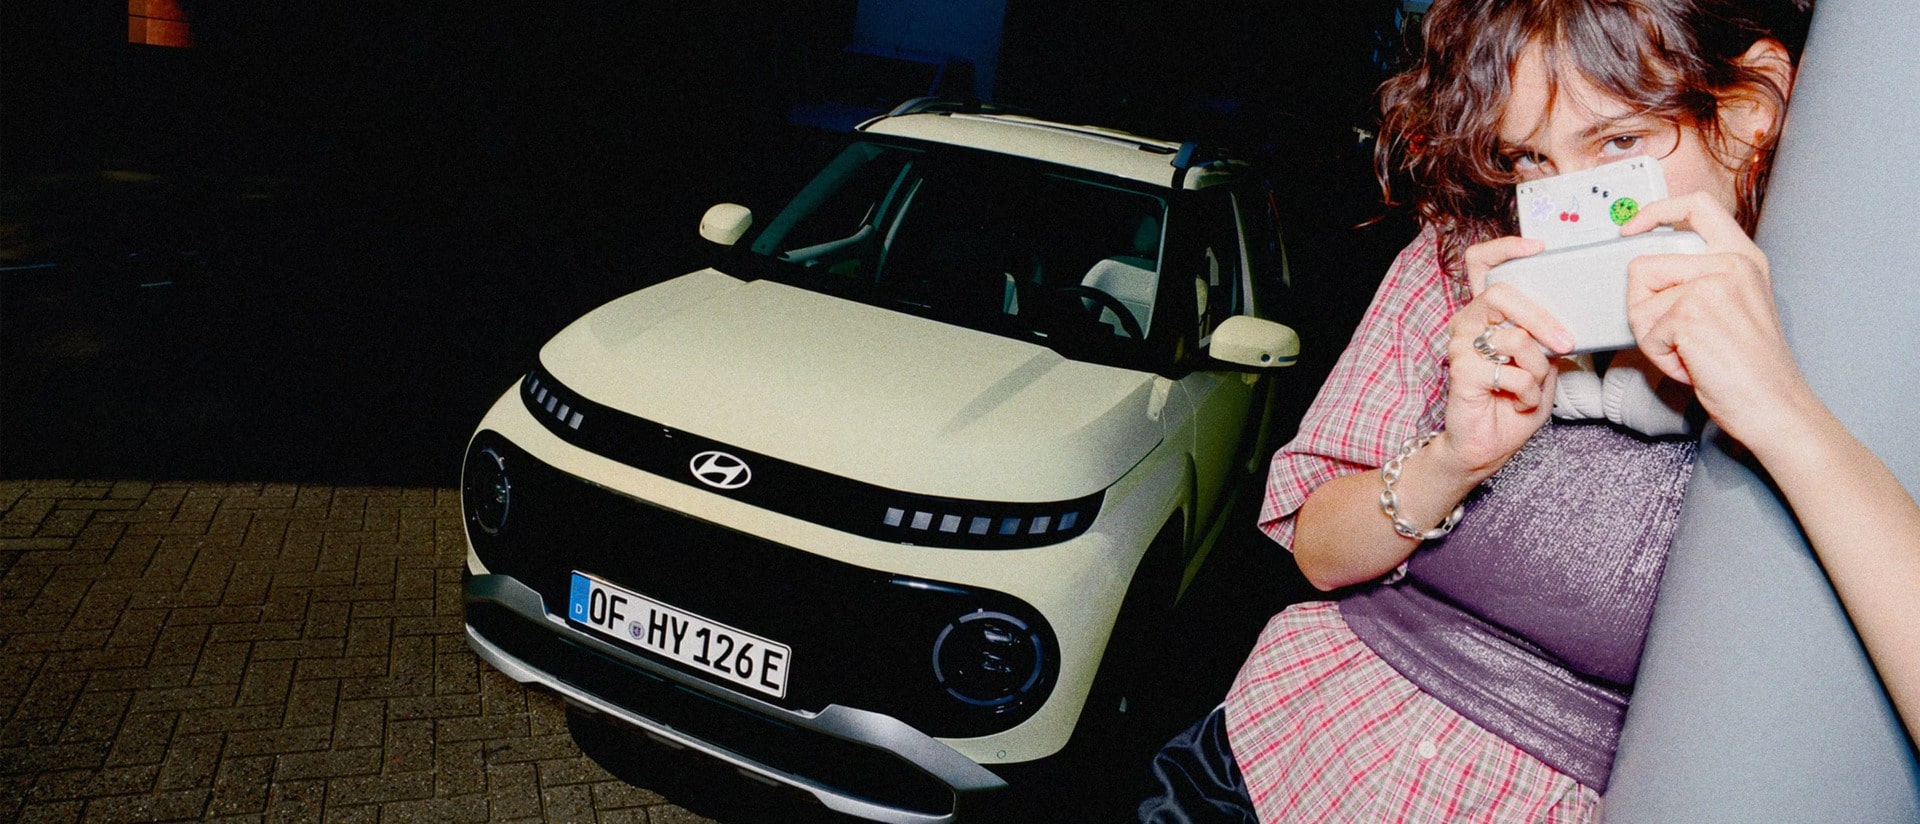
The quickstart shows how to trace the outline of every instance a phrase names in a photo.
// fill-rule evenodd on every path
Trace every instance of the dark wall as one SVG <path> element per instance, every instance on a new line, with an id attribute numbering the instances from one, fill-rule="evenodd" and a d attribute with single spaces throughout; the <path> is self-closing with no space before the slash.
<path id="1" fill-rule="evenodd" d="M 678 238 L 711 202 L 731 200 L 768 208 L 815 164 L 824 136 L 799 133 L 777 122 L 811 62 L 850 39 L 859 0 L 801 4 L 772 0 L 683 5 L 601 0 L 535 4 L 498 1 L 300 2 L 293 0 L 183 0 L 197 44 L 190 50 L 128 45 L 120 7 L 110 3 L 16 0 L 0 7 L 0 169 L 11 181 L 47 173 L 125 169 L 218 181 L 247 176 L 283 177 L 367 211 L 411 215 L 450 210 L 483 223 L 506 223 L 541 242 L 600 248 L 653 246 L 636 228 L 664 219 Z M 1224 144 L 1270 163 L 1284 191 L 1314 193 L 1302 214 L 1340 231 L 1379 212 L 1354 126 L 1370 123 L 1371 93 L 1392 50 L 1393 0 L 1218 0 L 1199 10 L 1152 0 L 1012 0 L 1006 13 L 996 98 L 1046 115 Z"/>
<path id="2" fill-rule="evenodd" d="M 859 0 L 801 4 L 766 0 L 685 5 L 590 0 L 537 4 L 483 0 L 398 3 L 184 0 L 197 46 L 185 50 L 129 45 L 118 5 L 46 1 L 2 6 L 0 168 L 12 179 L 50 171 L 118 168 L 224 176 L 252 174 L 291 176 L 378 195 L 379 202 L 404 211 L 442 202 L 528 227 L 537 236 L 586 233 L 606 237 L 665 207 L 683 224 L 714 199 L 767 203 L 813 163 L 808 144 L 776 125 L 812 57 L 833 52 L 851 36 Z M 1368 122 L 1371 90 L 1381 77 L 1381 48 L 1392 25 L 1393 0 L 1218 0 L 1199 11 L 1150 0 L 1016 0 L 1008 5 L 996 98 L 1044 113 L 1171 137 L 1207 139 L 1271 158 L 1306 189 L 1349 192 L 1339 218 L 1363 218 L 1373 203 L 1350 127 Z"/>
<path id="3" fill-rule="evenodd" d="M 125 44 L 125 15 L 111 3 L 6 4 L 4 21 L 5 169 L 14 175 L 114 165 L 150 169 L 165 167 L 354 176 L 374 182 L 417 181 L 472 196 L 600 200 L 723 162 L 746 126 L 773 109 L 796 49 L 810 41 L 836 38 L 851 25 L 853 3 L 830 4 L 800 13 L 793 4 L 748 1 L 699 10 L 606 0 L 542 4 L 488 2 L 333 3 L 188 0 L 196 47 L 179 50 Z"/>
<path id="4" fill-rule="evenodd" d="M 701 146 L 740 123 L 777 112 L 809 53 L 829 52 L 850 37 L 858 0 L 802 4 L 757 0 L 696 6 L 590 0 L 544 4 L 473 2 L 349 3 L 240 0 L 186 0 L 198 46 L 186 51 L 126 45 L 124 16 L 114 4 L 51 2 L 5 5 L 6 160 L 10 169 L 93 163 L 96 155 L 121 153 L 154 163 L 148 142 L 183 130 L 205 152 L 250 165 L 372 163 L 392 173 L 493 176 L 501 163 L 527 163 L 527 173 L 580 177 L 583 164 L 602 168 L 667 145 L 701 160 Z M 1392 0 L 1218 1 L 1200 11 L 1147 0 L 1030 0 L 1009 3 L 997 96 L 1004 102 L 1157 132 L 1217 131 L 1242 144 L 1271 142 L 1294 120 L 1336 129 L 1367 118 L 1368 96 L 1380 73 L 1375 46 L 1391 24 Z"/>
<path id="5" fill-rule="evenodd" d="M 815 167 L 831 136 L 780 122 L 812 56 L 835 52 L 851 37 L 858 1 L 747 0 L 701 8 L 617 0 L 516 4 L 493 0 L 184 0 L 196 44 L 188 50 L 128 45 L 122 7 L 98 0 L 8 0 L 0 5 L 0 259 L 0 364 L 6 472 L 46 477 L 227 477 L 442 484 L 473 422 L 558 328 L 600 302 L 713 260 L 694 228 L 707 205 L 734 200 L 765 214 Z M 1379 72 L 1367 50 L 1376 0 L 1315 0 L 1269 8 L 1252 0 L 1222 0 L 1200 18 L 1139 0 L 1017 0 L 1009 5 L 997 96 L 1048 114 L 1177 138 L 1220 138 L 1270 158 L 1296 278 L 1313 287 L 1299 302 L 1330 326 L 1357 312 L 1397 241 L 1350 228 L 1376 210 L 1348 129 Z M 1342 338 L 1305 329 L 1308 360 L 1330 358 Z"/>
<path id="6" fill-rule="evenodd" d="M 1147 132 L 1208 132 L 1248 148 L 1277 140 L 1303 123 L 1314 129 L 1344 132 L 1351 124 L 1368 122 L 1372 88 L 1383 78 L 1381 47 L 1392 48 L 1395 0 L 1217 0 L 1202 7 L 1140 0 L 1033 0 L 1010 5 L 999 95 L 1004 101 L 1121 119 Z"/>

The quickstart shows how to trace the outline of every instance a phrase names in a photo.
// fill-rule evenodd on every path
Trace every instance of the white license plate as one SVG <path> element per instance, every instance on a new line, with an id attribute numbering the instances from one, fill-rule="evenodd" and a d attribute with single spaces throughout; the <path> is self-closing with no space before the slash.
<path id="1" fill-rule="evenodd" d="M 788 646 L 734 628 L 616 586 L 592 576 L 577 572 L 572 575 L 569 603 L 569 619 L 644 650 L 774 697 L 785 697 L 792 650 Z"/>

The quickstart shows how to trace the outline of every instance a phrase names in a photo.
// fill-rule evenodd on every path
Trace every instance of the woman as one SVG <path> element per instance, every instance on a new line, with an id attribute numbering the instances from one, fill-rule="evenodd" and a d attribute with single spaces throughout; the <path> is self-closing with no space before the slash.
<path id="1" fill-rule="evenodd" d="M 1172 744 L 1157 766 L 1171 794 L 1142 805 L 1141 818 L 1155 821 L 1247 804 L 1265 821 L 1596 821 L 1654 594 L 1692 462 L 1695 424 L 1686 396 L 1773 471 L 1822 555 L 1854 559 L 1847 569 L 1884 567 L 1883 529 L 1920 530 L 1920 516 L 1902 490 L 1810 393 L 1787 351 L 1772 301 L 1766 260 L 1749 238 L 1805 33 L 1807 8 L 1786 0 L 1438 0 L 1427 15 L 1421 61 L 1382 88 L 1381 180 L 1404 181 L 1423 230 L 1395 263 L 1296 439 L 1275 456 L 1261 526 L 1292 551 L 1308 579 L 1341 600 L 1300 604 L 1273 618 L 1220 710 Z M 1542 250 L 1539 242 L 1514 237 L 1513 184 L 1641 155 L 1660 158 L 1671 198 L 1648 205 L 1622 231 L 1633 235 L 1665 224 L 1695 231 L 1708 243 L 1705 254 L 1644 256 L 1630 267 L 1629 314 L 1638 347 L 1585 362 L 1557 357 L 1573 347 L 1560 322 L 1507 286 L 1484 284 L 1493 265 Z M 1843 597 L 1876 616 L 1861 631 L 1881 668 L 1919 669 L 1911 619 L 1920 553 L 1895 551 L 1909 578 L 1889 585 L 1868 572 L 1834 573 Z M 1211 743 L 1231 751 L 1231 763 L 1181 760 Z M 1915 687 L 1889 677 L 1897 705 L 1911 717 Z M 1836 482 L 1831 466 L 1859 467 Z"/>

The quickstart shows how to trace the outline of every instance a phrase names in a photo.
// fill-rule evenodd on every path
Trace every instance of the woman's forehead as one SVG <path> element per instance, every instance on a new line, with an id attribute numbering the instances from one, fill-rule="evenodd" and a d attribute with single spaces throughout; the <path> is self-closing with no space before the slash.
<path id="1" fill-rule="evenodd" d="M 1523 50 L 1513 69 L 1509 93 L 1499 124 L 1499 140 L 1506 145 L 1534 145 L 1545 139 L 1573 137 L 1631 116 L 1634 107 L 1595 86 L 1570 60 L 1562 58 L 1555 61 L 1554 70 L 1550 71 L 1546 50 L 1536 43 Z"/>

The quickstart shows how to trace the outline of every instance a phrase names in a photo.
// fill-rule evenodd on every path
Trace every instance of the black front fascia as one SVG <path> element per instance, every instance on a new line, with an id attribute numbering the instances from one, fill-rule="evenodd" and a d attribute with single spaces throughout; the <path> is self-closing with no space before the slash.
<path id="1" fill-rule="evenodd" d="M 971 737 L 1004 731 L 1031 716 L 1048 698 L 1057 677 L 1060 654 L 1052 628 L 1034 607 L 1007 593 L 948 582 L 914 579 L 841 562 L 659 507 L 577 478 L 532 457 L 495 431 L 481 431 L 469 451 L 490 450 L 501 457 L 511 484 L 512 506 L 500 529 L 492 535 L 468 526 L 469 543 L 489 572 L 511 576 L 540 593 L 550 614 L 565 616 L 573 572 L 583 572 L 697 615 L 792 647 L 787 696 L 752 695 L 755 699 L 789 709 L 817 712 L 832 703 L 883 713 L 938 737 Z M 934 673 L 934 645 L 944 629 L 959 618 L 984 611 L 1015 616 L 1035 630 L 1045 649 L 1040 678 L 1021 701 L 990 708 L 973 707 L 951 699 Z M 741 687 L 672 661 L 656 658 L 668 667 L 745 694 Z M 653 657 L 635 647 L 634 655 Z"/>
<path id="2" fill-rule="evenodd" d="M 1086 532 L 1100 509 L 1104 491 L 1068 501 L 1036 503 L 979 501 L 908 493 L 854 480 L 742 449 L 601 405 L 560 384 L 545 369 L 535 368 L 521 383 L 519 394 L 529 413 L 563 441 L 636 468 L 796 518 L 865 537 L 902 544 L 971 549 L 1022 549 L 1065 542 Z M 744 464 L 750 474 L 738 488 L 726 489 L 696 479 L 693 467 L 697 458 L 719 452 Z"/>

